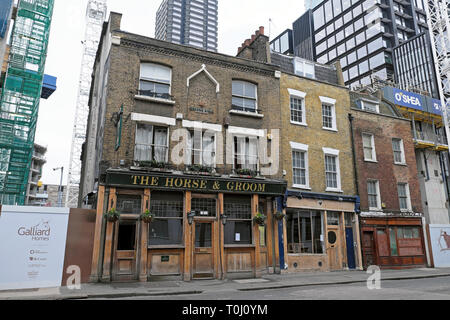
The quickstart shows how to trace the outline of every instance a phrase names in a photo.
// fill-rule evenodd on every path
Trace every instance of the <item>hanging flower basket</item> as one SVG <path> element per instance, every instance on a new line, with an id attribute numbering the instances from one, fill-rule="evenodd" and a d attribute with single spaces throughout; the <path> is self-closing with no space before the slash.
<path id="1" fill-rule="evenodd" d="M 265 224 L 266 217 L 260 213 L 257 214 L 257 215 L 253 217 L 253 219 L 254 223 L 255 223 L 261 226 L 264 226 Z"/>
<path id="2" fill-rule="evenodd" d="M 274 218 L 279 221 L 285 218 L 286 215 L 282 212 L 280 211 L 278 211 L 274 213 Z"/>
<path id="3" fill-rule="evenodd" d="M 147 223 L 151 223 L 154 218 L 154 214 L 153 214 L 148 210 L 147 210 L 141 214 L 140 218 L 143 222 Z"/>
<path id="4" fill-rule="evenodd" d="M 109 222 L 114 222 L 118 221 L 120 217 L 120 212 L 119 214 L 115 208 L 113 208 L 109 210 L 104 216 Z"/>

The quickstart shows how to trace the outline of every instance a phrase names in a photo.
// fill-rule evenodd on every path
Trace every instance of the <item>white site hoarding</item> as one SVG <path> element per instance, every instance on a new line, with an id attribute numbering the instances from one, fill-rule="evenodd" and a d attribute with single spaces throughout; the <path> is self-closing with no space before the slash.
<path id="1" fill-rule="evenodd" d="M 441 268 L 450 267 L 450 225 L 429 225 L 430 233 L 430 240 L 433 254 L 434 266 L 437 268 Z"/>
<path id="2" fill-rule="evenodd" d="M 64 261 L 69 212 L 69 208 L 3 206 L 0 213 L 0 290 L 42 288 L 59 287 L 61 283 Z"/>

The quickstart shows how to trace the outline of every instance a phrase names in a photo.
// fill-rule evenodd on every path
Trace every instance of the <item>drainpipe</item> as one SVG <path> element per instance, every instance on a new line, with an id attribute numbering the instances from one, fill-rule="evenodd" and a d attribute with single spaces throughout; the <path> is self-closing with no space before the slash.
<path id="1" fill-rule="evenodd" d="M 280 268 L 280 272 L 281 274 L 281 270 L 285 270 L 285 266 L 284 245 L 284 239 L 283 224 L 283 220 L 279 220 L 281 221 L 278 221 L 278 236 L 279 254 Z M 281 211 L 282 213 L 283 207 L 282 205 L 283 201 L 283 197 L 279 196 L 281 197 L 277 197 L 277 209 Z"/>
<path id="2" fill-rule="evenodd" d="M 352 151 L 353 159 L 353 164 L 355 179 L 356 189 L 356 193 L 359 197 L 359 185 L 358 172 L 356 162 L 356 157 L 355 144 L 354 137 L 353 122 L 354 118 L 352 114 L 350 113 L 349 112 L 348 116 L 350 124 L 351 138 Z"/>

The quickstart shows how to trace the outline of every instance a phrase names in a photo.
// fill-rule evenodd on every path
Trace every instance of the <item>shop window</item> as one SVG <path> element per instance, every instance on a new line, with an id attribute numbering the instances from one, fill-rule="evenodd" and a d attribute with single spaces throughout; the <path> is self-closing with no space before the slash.
<path id="1" fill-rule="evenodd" d="M 327 224 L 333 226 L 339 226 L 340 224 L 340 212 L 333 212 L 329 211 L 331 212 L 327 212 Z"/>
<path id="2" fill-rule="evenodd" d="M 312 254 L 321 254 L 324 252 L 321 240 L 322 230 L 322 216 L 321 212 L 315 211 L 288 211 L 287 218 L 287 229 L 288 253 L 299 254 L 297 253 Z"/>
<path id="3" fill-rule="evenodd" d="M 198 216 L 212 217 L 216 217 L 216 199 L 208 198 L 192 198 L 191 203 L 191 211 L 196 212 L 194 213 Z"/>
<path id="4" fill-rule="evenodd" d="M 158 127 L 151 125 L 146 124 L 138 123 L 136 128 L 135 147 L 135 161 L 148 161 L 167 162 L 168 156 L 168 128 L 164 127 Z"/>
<path id="5" fill-rule="evenodd" d="M 117 250 L 122 251 L 131 251 L 135 250 L 136 242 L 136 224 L 135 222 L 121 221 L 118 228 Z"/>
<path id="6" fill-rule="evenodd" d="M 396 229 L 393 227 L 391 227 L 390 229 L 389 227 L 390 241 L 391 256 L 398 256 L 398 250 L 396 234 Z"/>
<path id="7" fill-rule="evenodd" d="M 139 214 L 142 212 L 141 207 L 141 196 L 137 195 L 124 195 L 118 194 L 117 199 L 116 209 L 119 213 L 124 214 Z"/>
<path id="8" fill-rule="evenodd" d="M 418 227 L 397 227 L 397 234 L 399 239 L 420 239 L 420 231 Z"/>
<path id="9" fill-rule="evenodd" d="M 250 137 L 234 136 L 234 170 L 247 169 L 257 171 L 258 167 L 258 137 Z"/>
<path id="10" fill-rule="evenodd" d="M 154 214 L 155 218 L 149 226 L 149 245 L 181 245 L 183 242 L 183 193 L 161 192 L 152 192 L 151 195 L 150 205 L 152 214 Z"/>
<path id="11" fill-rule="evenodd" d="M 228 216 L 227 222 L 224 228 L 224 240 L 225 244 L 238 244 L 247 245 L 252 244 L 252 222 L 251 199 L 249 196 L 229 196 L 225 195 L 224 200 L 224 214 Z"/>

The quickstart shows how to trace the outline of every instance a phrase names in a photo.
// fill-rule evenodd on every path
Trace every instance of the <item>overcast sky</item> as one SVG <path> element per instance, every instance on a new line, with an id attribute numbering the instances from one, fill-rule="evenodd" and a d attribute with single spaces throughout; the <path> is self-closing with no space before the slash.
<path id="1" fill-rule="evenodd" d="M 46 184 L 59 184 L 60 178 L 60 171 L 53 172 L 53 168 L 64 166 L 63 184 L 66 184 L 69 163 L 79 76 L 82 54 L 82 46 L 81 42 L 84 38 L 85 22 L 84 15 L 88 0 L 56 0 L 53 16 L 48 54 L 46 65 L 46 73 L 57 77 L 57 91 L 47 100 L 41 100 L 36 137 L 35 142 L 48 147 L 47 156 L 47 162 L 44 167 L 42 181 Z M 292 22 L 298 18 L 304 11 L 304 0 L 219 0 L 218 42 L 219 46 L 219 52 L 235 56 L 238 48 L 244 40 L 248 38 L 261 26 L 265 26 L 265 33 L 272 39 L 288 28 L 292 28 Z M 122 13 L 122 30 L 147 36 L 154 37 L 156 11 L 163 0 L 108 0 L 108 12 L 112 11 Z M 269 28 L 269 19 L 273 20 Z"/>

